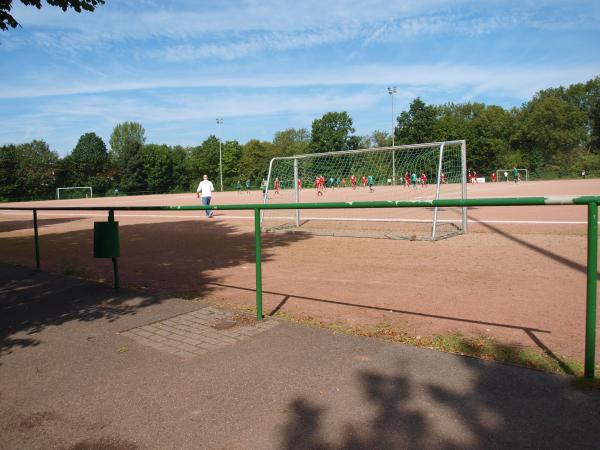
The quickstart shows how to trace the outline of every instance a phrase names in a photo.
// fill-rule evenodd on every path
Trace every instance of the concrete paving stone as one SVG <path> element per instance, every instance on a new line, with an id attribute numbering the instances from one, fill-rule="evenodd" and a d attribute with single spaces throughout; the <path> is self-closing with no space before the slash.
<path id="1" fill-rule="evenodd" d="M 219 339 L 220 340 L 226 343 L 230 344 L 234 344 L 238 342 L 237 340 L 227 336 L 220 336 Z"/>
<path id="2" fill-rule="evenodd" d="M 165 345 L 174 348 L 178 348 L 178 345 L 181 344 L 181 341 L 174 340 L 170 339 L 168 339 L 160 343 L 163 345 Z"/>
<path id="3" fill-rule="evenodd" d="M 119 333 L 121 336 L 128 337 L 133 337 L 134 335 L 134 333 L 130 331 L 124 331 Z"/>
<path id="4" fill-rule="evenodd" d="M 198 355 L 203 355 L 208 353 L 208 350 L 206 350 L 202 348 L 198 348 L 192 352 L 193 354 Z"/>
<path id="5" fill-rule="evenodd" d="M 183 341 L 185 338 L 186 337 L 179 334 L 173 333 L 168 338 L 168 340 L 179 342 L 183 342 Z"/>
<path id="6" fill-rule="evenodd" d="M 221 330 L 220 333 L 226 336 L 228 336 L 234 338 L 240 335 L 240 333 L 234 329 L 232 330 Z"/>
<path id="7" fill-rule="evenodd" d="M 153 342 L 148 339 L 144 337 L 138 336 L 137 335 L 132 338 L 132 339 L 137 342 L 143 345 L 147 345 L 149 342 Z"/>
<path id="8" fill-rule="evenodd" d="M 136 329 L 132 330 L 132 332 L 139 336 L 144 337 L 148 337 L 152 335 L 153 335 L 153 333 L 143 330 L 139 329 Z"/>
<path id="9" fill-rule="evenodd" d="M 166 330 L 163 329 L 159 329 L 155 331 L 156 336 L 157 335 L 164 336 L 168 336 L 172 334 L 172 333 Z"/>
<path id="10" fill-rule="evenodd" d="M 206 342 L 212 344 L 218 344 L 219 342 L 219 340 L 215 338 L 215 336 L 214 335 L 210 336 L 203 335 L 202 338 L 203 342 Z"/>
<path id="11" fill-rule="evenodd" d="M 145 344 L 147 345 L 158 350 L 169 353 L 173 353 L 178 351 L 179 350 L 174 347 L 169 346 L 162 343 L 149 341 Z"/>
<path id="12" fill-rule="evenodd" d="M 179 335 L 186 339 L 202 340 L 203 338 L 203 336 L 201 334 L 197 333 L 186 332 L 183 332 L 179 333 Z"/>
<path id="13" fill-rule="evenodd" d="M 151 332 L 155 332 L 156 331 L 156 327 L 152 325 L 145 325 L 138 328 L 140 330 Z"/>
<path id="14" fill-rule="evenodd" d="M 185 338 L 182 342 L 192 345 L 196 346 L 205 341 L 198 339 Z"/>
<path id="15" fill-rule="evenodd" d="M 148 339 L 153 341 L 156 342 L 162 342 L 166 340 L 167 338 L 163 336 L 157 335 L 151 335 L 153 336 L 149 336 Z"/>
<path id="16" fill-rule="evenodd" d="M 217 350 L 220 346 L 218 345 L 206 342 L 204 342 L 200 344 L 199 343 L 198 347 L 204 349 L 208 351 L 212 351 Z"/>
<path id="17" fill-rule="evenodd" d="M 191 352 L 197 349 L 197 347 L 193 345 L 188 344 L 184 342 L 182 342 L 176 347 L 180 350 Z"/>

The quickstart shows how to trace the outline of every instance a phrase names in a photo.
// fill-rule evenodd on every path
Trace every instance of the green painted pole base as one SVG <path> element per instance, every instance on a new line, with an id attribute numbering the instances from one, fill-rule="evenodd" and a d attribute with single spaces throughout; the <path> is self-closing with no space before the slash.
<path id="1" fill-rule="evenodd" d="M 33 211 L 34 239 L 35 254 L 36 266 L 36 270 L 40 270 L 40 260 L 39 243 L 38 222 L 37 215 L 37 211 L 35 208 Z"/>
<path id="2" fill-rule="evenodd" d="M 120 285 L 119 272 L 118 264 L 118 260 L 117 256 L 112 258 L 113 268 L 114 280 L 113 285 L 114 289 L 119 289 Z M 109 210 L 109 214 L 108 219 L 109 222 L 114 222 L 114 210 Z"/>
<path id="3" fill-rule="evenodd" d="M 586 378 L 593 379 L 595 375 L 596 332 L 597 280 L 598 254 L 598 203 L 588 203 L 588 237 L 587 260 L 587 288 L 586 311 L 585 361 L 584 375 Z"/>
<path id="4" fill-rule="evenodd" d="M 255 242 L 256 264 L 256 307 L 257 321 L 261 321 L 263 319 L 262 304 L 262 288 L 261 249 L 261 232 L 260 209 L 256 208 L 254 211 L 255 217 Z"/>

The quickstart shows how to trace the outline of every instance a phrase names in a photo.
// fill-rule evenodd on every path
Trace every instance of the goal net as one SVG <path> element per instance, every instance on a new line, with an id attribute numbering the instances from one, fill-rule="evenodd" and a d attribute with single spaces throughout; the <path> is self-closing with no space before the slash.
<path id="1" fill-rule="evenodd" d="M 514 169 L 500 169 L 496 171 L 496 177 L 498 182 L 504 182 L 511 181 L 509 182 L 522 181 L 528 181 L 528 169 L 517 169 L 517 178 L 514 174 Z"/>
<path id="2" fill-rule="evenodd" d="M 57 188 L 56 193 L 57 200 L 72 199 L 89 198 L 93 197 L 92 187 L 60 187 L 62 188 Z"/>
<path id="3" fill-rule="evenodd" d="M 308 154 L 273 158 L 270 163 L 265 188 L 264 203 L 339 202 L 389 200 L 402 201 L 444 199 L 454 198 L 466 200 L 466 142 L 461 140 L 333 152 Z M 466 208 L 431 208 L 331 209 L 299 210 L 263 210 L 262 223 L 264 231 L 288 231 L 340 236 L 371 237 L 418 240 L 439 239 L 466 232 Z"/>

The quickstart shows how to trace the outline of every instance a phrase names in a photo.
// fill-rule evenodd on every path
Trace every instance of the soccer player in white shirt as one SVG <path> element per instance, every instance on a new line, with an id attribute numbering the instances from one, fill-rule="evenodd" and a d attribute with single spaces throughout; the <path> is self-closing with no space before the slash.
<path id="1" fill-rule="evenodd" d="M 201 197 L 202 205 L 206 205 L 206 206 L 210 205 L 212 193 L 214 189 L 213 183 L 208 180 L 208 175 L 204 174 L 203 177 L 203 181 L 200 182 L 197 189 L 197 198 Z M 212 218 L 214 213 L 210 210 L 205 210 L 205 213 L 208 218 Z"/>

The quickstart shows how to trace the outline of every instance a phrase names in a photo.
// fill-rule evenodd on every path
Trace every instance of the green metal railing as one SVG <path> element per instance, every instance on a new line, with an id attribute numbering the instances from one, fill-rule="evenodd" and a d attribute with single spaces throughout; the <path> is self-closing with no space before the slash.
<path id="1" fill-rule="evenodd" d="M 412 201 L 389 201 L 310 203 L 265 204 L 219 205 L 204 206 L 200 205 L 182 206 L 131 206 L 127 207 L 109 206 L 74 207 L 4 207 L 0 206 L 0 210 L 27 210 L 33 212 L 36 269 L 40 270 L 40 259 L 37 211 L 109 211 L 108 221 L 114 220 L 115 211 L 176 211 L 216 210 L 220 211 L 243 210 L 254 210 L 256 269 L 256 308 L 257 320 L 263 320 L 262 296 L 261 239 L 261 210 L 278 209 L 284 210 L 307 209 L 340 209 L 440 207 L 521 206 L 568 205 L 587 205 L 588 209 L 586 319 L 584 377 L 594 379 L 595 371 L 597 279 L 598 259 L 598 207 L 600 196 L 556 196 L 554 197 L 493 198 L 473 199 L 451 199 Z M 113 257 L 114 283 L 116 289 L 119 285 L 118 263 Z"/>

